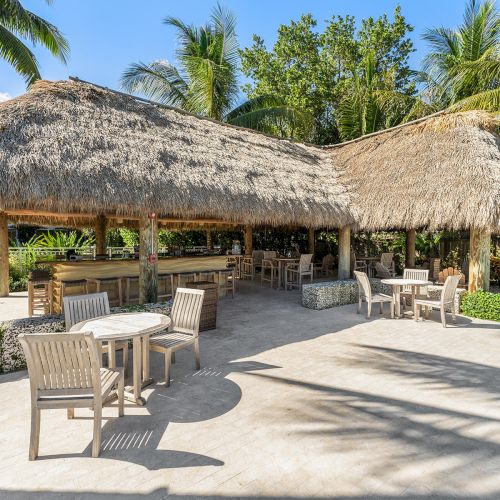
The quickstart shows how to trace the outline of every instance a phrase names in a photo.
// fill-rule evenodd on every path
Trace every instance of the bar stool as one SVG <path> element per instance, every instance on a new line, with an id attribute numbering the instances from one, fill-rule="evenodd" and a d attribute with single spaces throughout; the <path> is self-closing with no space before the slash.
<path id="1" fill-rule="evenodd" d="M 52 279 L 49 271 L 43 270 L 33 270 L 29 272 L 28 291 L 28 309 L 29 317 L 32 317 L 35 310 L 42 310 L 44 314 L 52 314 Z"/>
<path id="2" fill-rule="evenodd" d="M 122 277 L 111 277 L 109 278 L 86 278 L 86 293 L 89 293 L 90 285 L 95 285 L 95 293 L 100 293 L 102 284 L 109 287 L 110 285 L 112 290 L 114 285 L 116 286 L 115 291 L 115 298 L 109 301 L 110 305 L 115 307 L 123 305 L 122 292 Z"/>
<path id="3" fill-rule="evenodd" d="M 139 276 L 127 276 L 123 278 L 125 282 L 125 304 L 130 305 L 135 303 L 138 304 L 139 302 Z M 131 294 L 132 285 L 137 285 L 137 294 Z"/>
<path id="4" fill-rule="evenodd" d="M 68 295 L 74 295 L 78 294 L 87 293 L 87 283 L 85 279 L 81 279 L 77 280 L 59 280 L 53 281 L 53 308 L 54 312 L 61 314 L 64 312 L 64 308 L 63 299 L 67 293 L 67 289 L 77 288 L 79 290 L 73 290 L 73 293 L 69 293 Z"/>
<path id="5" fill-rule="evenodd" d="M 174 294 L 174 275 L 172 274 L 163 273 L 158 275 L 158 299 L 159 301 L 168 299 L 173 298 Z"/>
<path id="6" fill-rule="evenodd" d="M 177 279 L 177 283 L 176 288 L 182 287 L 182 280 L 184 280 L 184 286 L 187 282 L 192 281 L 197 281 L 197 273 L 187 272 L 183 272 L 185 273 L 179 273 L 176 275 Z"/>
<path id="7" fill-rule="evenodd" d="M 236 282 L 234 269 L 228 269 L 226 270 L 222 270 L 218 272 L 218 290 L 219 292 L 223 291 L 225 296 L 227 296 L 227 293 L 230 292 L 232 293 L 232 298 L 234 298 L 235 292 L 235 284 Z"/>

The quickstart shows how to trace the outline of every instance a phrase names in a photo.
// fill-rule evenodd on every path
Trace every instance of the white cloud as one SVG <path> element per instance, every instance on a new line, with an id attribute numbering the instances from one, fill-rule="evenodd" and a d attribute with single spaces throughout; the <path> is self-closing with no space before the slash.
<path id="1" fill-rule="evenodd" d="M 0 102 L 3 102 L 8 100 L 12 98 L 12 96 L 8 93 L 4 92 L 0 92 Z"/>

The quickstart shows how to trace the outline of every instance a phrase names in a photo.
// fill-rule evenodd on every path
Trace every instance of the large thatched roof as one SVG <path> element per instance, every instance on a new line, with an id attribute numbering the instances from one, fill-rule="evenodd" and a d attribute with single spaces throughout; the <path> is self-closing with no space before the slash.
<path id="1" fill-rule="evenodd" d="M 327 151 L 202 119 L 176 110 L 162 108 L 85 83 L 72 81 L 52 82 L 37 82 L 24 96 L 0 104 L 0 210 L 28 210 L 71 214 L 66 220 L 76 224 L 89 219 L 79 219 L 78 214 L 96 215 L 101 213 L 127 217 L 139 217 L 153 211 L 163 218 L 220 220 L 239 223 L 320 226 L 338 226 L 354 222 L 349 196 L 336 179 Z M 41 220 L 26 213 L 11 217 L 15 220 Z"/>
<path id="2" fill-rule="evenodd" d="M 500 224 L 500 140 L 496 132 L 499 122 L 493 115 L 482 112 L 469 112 L 454 114 L 443 114 L 367 136 L 357 140 L 325 148 L 330 154 L 335 168 L 341 175 L 339 181 L 347 186 L 358 215 L 357 227 L 370 230 L 400 228 L 461 229 L 488 227 L 498 232 Z"/>

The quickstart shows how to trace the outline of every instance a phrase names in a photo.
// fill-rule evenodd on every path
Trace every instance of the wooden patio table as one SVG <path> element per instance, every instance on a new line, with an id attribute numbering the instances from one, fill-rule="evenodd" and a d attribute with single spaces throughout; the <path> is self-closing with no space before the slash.
<path id="1" fill-rule="evenodd" d="M 424 280 L 409 279 L 399 278 L 388 278 L 386 279 L 382 279 L 380 282 L 392 286 L 393 290 L 393 296 L 395 304 L 395 317 L 400 319 L 401 315 L 400 296 L 402 286 L 410 286 L 412 291 L 412 304 L 415 308 L 415 303 L 416 289 L 422 286 L 432 285 L 432 282 Z"/>
<path id="2" fill-rule="evenodd" d="M 141 395 L 141 389 L 155 381 L 150 377 L 149 362 L 149 339 L 151 335 L 165 330 L 170 326 L 171 320 L 168 316 L 162 314 L 141 312 L 143 313 L 124 313 L 108 315 L 79 322 L 71 327 L 70 332 L 91 331 L 97 341 L 107 341 L 109 347 L 108 356 L 110 368 L 116 368 L 115 347 L 115 341 L 133 340 L 133 385 L 125 387 L 125 398 L 141 406 L 147 403 Z"/>
<path id="3" fill-rule="evenodd" d="M 271 259 L 275 262 L 277 262 L 278 270 L 278 290 L 283 284 L 283 288 L 285 288 L 284 281 L 283 268 L 287 265 L 285 264 L 296 262 L 297 264 L 300 260 L 301 259 L 293 258 L 276 257 L 276 258 Z"/>
<path id="4" fill-rule="evenodd" d="M 357 260 L 366 262 L 368 274 L 369 277 L 373 277 L 374 273 L 374 266 L 375 262 L 380 261 L 381 256 L 357 256 L 356 259 Z"/>

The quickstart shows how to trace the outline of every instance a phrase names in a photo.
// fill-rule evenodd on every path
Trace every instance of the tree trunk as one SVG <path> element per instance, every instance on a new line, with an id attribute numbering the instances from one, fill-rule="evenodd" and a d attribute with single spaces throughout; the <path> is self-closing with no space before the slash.
<path id="1" fill-rule="evenodd" d="M 206 245 L 210 251 L 211 247 L 212 249 L 212 234 L 210 230 L 207 230 L 206 233 Z"/>
<path id="2" fill-rule="evenodd" d="M 474 292 L 478 290 L 489 290 L 490 274 L 490 247 L 491 235 L 489 230 L 483 229 L 470 229 L 470 250 L 469 273 L 469 292 Z"/>
<path id="3" fill-rule="evenodd" d="M 101 255 L 106 253 L 106 219 L 104 215 L 98 215 L 95 226 L 96 250 L 96 254 L 101 254 Z"/>
<path id="4" fill-rule="evenodd" d="M 140 239 L 139 260 L 139 301 L 141 304 L 146 303 L 152 303 L 157 302 L 158 290 L 158 266 L 157 262 L 158 234 L 158 223 L 156 217 L 151 216 L 146 218 L 142 218 L 139 222 Z"/>
<path id="5" fill-rule="evenodd" d="M 310 254 L 314 254 L 315 252 L 315 229 L 313 228 L 309 228 L 308 231 L 308 253 Z"/>
<path id="6" fill-rule="evenodd" d="M 351 246 L 350 241 L 350 237 L 351 233 L 350 226 L 345 226 L 339 229 L 339 254 L 338 275 L 338 279 L 348 279 L 350 276 L 350 248 Z"/>
<path id="7" fill-rule="evenodd" d="M 9 250 L 8 227 L 8 223 L 7 214 L 0 212 L 0 297 L 4 297 L 9 295 Z"/>
<path id="8" fill-rule="evenodd" d="M 415 251 L 416 237 L 416 233 L 415 229 L 411 229 L 406 232 L 406 252 L 405 267 L 411 269 L 415 268 Z"/>
<path id="9" fill-rule="evenodd" d="M 253 247 L 253 230 L 252 226 L 248 225 L 246 225 L 244 231 L 244 239 L 245 255 L 252 255 Z"/>

